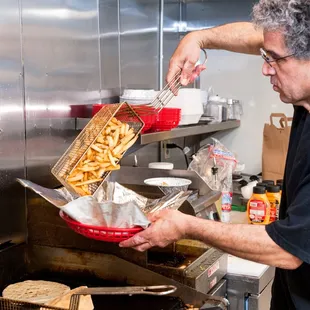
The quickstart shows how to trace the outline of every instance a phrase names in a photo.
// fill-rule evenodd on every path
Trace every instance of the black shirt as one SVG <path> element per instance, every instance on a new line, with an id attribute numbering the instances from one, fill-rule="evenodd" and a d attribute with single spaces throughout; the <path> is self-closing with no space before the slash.
<path id="1" fill-rule="evenodd" d="M 295 111 L 291 130 L 291 134 L 285 172 L 279 220 L 267 226 L 266 231 L 276 244 L 290 253 L 302 260 L 303 264 L 297 270 L 290 270 L 276 269 L 276 273 L 272 290 L 272 295 L 271 310 L 310 309 L 310 114 L 302 107 L 295 107 Z"/>

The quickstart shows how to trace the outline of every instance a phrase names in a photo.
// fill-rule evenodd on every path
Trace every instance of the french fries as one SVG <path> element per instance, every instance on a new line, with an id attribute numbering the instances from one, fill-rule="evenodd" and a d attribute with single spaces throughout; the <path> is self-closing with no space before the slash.
<path id="1" fill-rule="evenodd" d="M 118 163 L 124 154 L 136 141 L 138 137 L 135 137 L 134 129 L 130 127 L 127 123 L 123 123 L 115 118 L 113 118 L 97 138 L 95 142 L 91 146 L 67 179 L 67 181 L 75 190 L 80 196 L 91 195 L 89 185 L 100 182 L 103 180 L 104 173 L 120 169 L 120 165 Z"/>

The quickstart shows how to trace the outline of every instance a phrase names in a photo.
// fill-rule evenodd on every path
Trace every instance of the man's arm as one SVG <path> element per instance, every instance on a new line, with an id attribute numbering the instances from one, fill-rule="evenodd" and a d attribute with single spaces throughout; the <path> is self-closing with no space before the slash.
<path id="1" fill-rule="evenodd" d="M 267 234 L 264 226 L 247 225 L 239 224 L 226 224 L 198 218 L 183 214 L 179 211 L 166 210 L 153 214 L 150 218 L 152 225 L 147 229 L 128 240 L 121 243 L 120 247 L 132 247 L 139 251 L 144 251 L 155 246 L 164 247 L 182 238 L 189 238 L 199 240 L 238 257 L 273 266 L 285 269 L 297 269 L 302 263 L 302 261 L 277 245 Z"/>
<path id="2" fill-rule="evenodd" d="M 266 231 L 264 226 L 239 224 L 226 224 L 218 222 L 201 220 L 203 219 L 194 218 L 193 220 L 188 221 L 188 226 L 187 230 L 191 238 L 197 239 L 238 257 L 265 264 L 285 269 L 296 269 L 301 265 L 302 261 L 277 245 L 269 236 Z"/>
<path id="3" fill-rule="evenodd" d="M 182 39 L 171 58 L 167 78 L 167 82 L 171 81 L 173 76 L 182 68 L 182 84 L 186 85 L 199 75 L 202 70 L 206 68 L 203 67 L 198 67 L 195 72 L 195 65 L 200 58 L 200 48 L 209 49 L 218 49 L 241 53 L 252 54 L 259 55 L 259 49 L 263 44 L 263 32 L 255 28 L 252 23 L 244 22 L 238 22 L 198 31 L 192 32 L 187 35 Z"/>
<path id="4" fill-rule="evenodd" d="M 263 45 L 263 34 L 262 30 L 255 28 L 253 24 L 248 22 L 237 22 L 216 27 L 204 30 L 197 31 L 197 32 L 193 34 L 199 38 L 199 44 L 201 48 L 212 49 L 218 49 L 230 51 L 240 53 L 259 55 L 259 50 Z"/>

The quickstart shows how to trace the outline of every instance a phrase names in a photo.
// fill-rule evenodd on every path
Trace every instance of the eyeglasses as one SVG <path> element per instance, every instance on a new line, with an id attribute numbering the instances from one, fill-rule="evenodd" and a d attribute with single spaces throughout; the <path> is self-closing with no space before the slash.
<path id="1" fill-rule="evenodd" d="M 280 60 L 281 60 L 294 56 L 294 54 L 292 54 L 282 57 L 276 58 L 272 57 L 262 48 L 260 48 L 260 52 L 262 57 L 266 63 L 272 67 L 272 63 L 275 62 L 275 63 L 279 61 Z"/>

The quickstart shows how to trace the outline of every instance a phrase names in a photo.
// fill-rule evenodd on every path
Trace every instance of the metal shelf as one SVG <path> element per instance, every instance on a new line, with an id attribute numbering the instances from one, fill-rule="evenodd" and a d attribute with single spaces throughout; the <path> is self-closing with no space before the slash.
<path id="1" fill-rule="evenodd" d="M 204 134 L 221 131 L 237 128 L 240 126 L 240 121 L 227 121 L 222 123 L 212 124 L 200 124 L 189 126 L 184 126 L 176 128 L 170 131 L 166 131 L 146 134 L 141 135 L 140 144 L 143 145 L 177 138 L 191 136 Z"/>
<path id="2" fill-rule="evenodd" d="M 232 129 L 240 127 L 240 121 L 227 121 L 222 123 L 212 124 L 206 124 L 200 123 L 196 125 L 182 126 L 174 129 L 170 131 L 165 131 L 146 134 L 141 135 L 140 141 L 139 145 L 141 146 L 156 142 L 158 142 L 172 139 L 190 136 L 200 135 L 210 133 Z M 82 119 L 78 118 L 76 122 L 76 130 L 82 130 L 90 119 Z"/>

